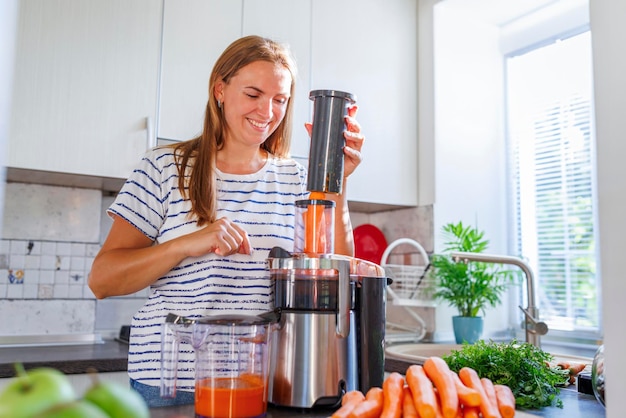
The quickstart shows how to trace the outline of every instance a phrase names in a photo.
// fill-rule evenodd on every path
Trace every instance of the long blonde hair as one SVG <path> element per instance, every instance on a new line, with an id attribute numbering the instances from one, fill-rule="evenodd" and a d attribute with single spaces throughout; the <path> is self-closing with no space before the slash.
<path id="1" fill-rule="evenodd" d="M 278 158 L 289 157 L 293 116 L 293 99 L 295 92 L 296 65 L 287 46 L 278 43 L 272 40 L 258 36 L 246 36 L 235 41 L 226 48 L 214 65 L 209 82 L 209 92 L 202 134 L 193 139 L 173 145 L 179 177 L 178 186 L 183 197 L 190 199 L 192 208 L 190 214 L 197 217 L 199 226 L 215 221 L 217 201 L 216 190 L 216 154 L 224 145 L 225 120 L 213 93 L 216 82 L 223 80 L 226 84 L 244 66 L 257 61 L 265 61 L 285 67 L 291 74 L 290 100 L 288 101 L 285 116 L 274 132 L 266 140 L 260 147 Z"/>

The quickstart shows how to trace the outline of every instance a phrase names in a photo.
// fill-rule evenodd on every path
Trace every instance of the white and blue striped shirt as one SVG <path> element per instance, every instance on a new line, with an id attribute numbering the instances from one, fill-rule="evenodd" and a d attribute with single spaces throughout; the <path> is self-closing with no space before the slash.
<path id="1" fill-rule="evenodd" d="M 235 254 L 227 257 L 210 254 L 200 257 L 186 259 L 152 284 L 148 300 L 133 318 L 128 363 L 129 377 L 152 386 L 159 386 L 161 363 L 161 327 L 168 312 L 192 318 L 215 314 L 238 313 L 246 312 L 256 314 L 270 310 L 273 303 L 273 294 L 266 262 L 269 250 L 276 245 L 292 251 L 294 236 L 295 200 L 306 199 L 306 169 L 293 159 L 278 159 L 270 156 L 264 167 L 254 174 L 234 175 L 217 171 L 217 218 L 226 217 L 241 226 L 248 234 L 252 250 L 252 255 Z M 158 244 L 197 230 L 196 220 L 188 216 L 191 209 L 191 201 L 183 198 L 178 187 L 178 174 L 172 148 L 162 148 L 149 151 L 127 181 L 109 209 L 110 213 L 120 216 Z M 194 391 L 194 353 L 189 344 L 181 344 L 179 356 L 178 388 L 190 391 Z"/>

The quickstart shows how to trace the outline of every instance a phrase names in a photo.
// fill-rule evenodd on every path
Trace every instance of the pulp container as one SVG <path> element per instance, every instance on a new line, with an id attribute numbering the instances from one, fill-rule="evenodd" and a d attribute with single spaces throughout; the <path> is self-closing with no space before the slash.
<path id="1" fill-rule="evenodd" d="M 236 315 L 215 316 L 193 320 L 172 314 L 168 315 L 162 332 L 162 360 L 161 397 L 174 397 L 176 392 L 176 376 L 178 368 L 178 351 L 193 349 L 195 353 L 195 412 L 197 418 L 248 418 L 265 417 L 267 412 L 268 380 L 270 353 L 270 323 L 278 320 L 274 313 L 258 316 Z"/>

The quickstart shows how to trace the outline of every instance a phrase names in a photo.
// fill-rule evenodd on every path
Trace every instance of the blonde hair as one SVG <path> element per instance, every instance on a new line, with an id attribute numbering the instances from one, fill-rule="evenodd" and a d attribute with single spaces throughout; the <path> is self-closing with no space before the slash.
<path id="1" fill-rule="evenodd" d="M 214 65 L 209 82 L 209 97 L 207 102 L 203 130 L 201 135 L 193 139 L 173 145 L 179 177 L 178 186 L 183 197 L 191 199 L 191 215 L 195 215 L 199 226 L 215 221 L 217 201 L 216 190 L 216 176 L 215 172 L 217 151 L 223 147 L 224 142 L 225 120 L 214 96 L 214 88 L 216 83 L 222 79 L 226 84 L 244 66 L 257 61 L 265 61 L 285 67 L 292 75 L 290 95 L 293 99 L 295 91 L 296 65 L 287 46 L 278 43 L 270 39 L 257 36 L 246 36 L 235 41 L 226 48 Z M 283 120 L 260 147 L 276 157 L 284 158 L 289 156 L 293 116 L 293 100 L 289 99 Z"/>

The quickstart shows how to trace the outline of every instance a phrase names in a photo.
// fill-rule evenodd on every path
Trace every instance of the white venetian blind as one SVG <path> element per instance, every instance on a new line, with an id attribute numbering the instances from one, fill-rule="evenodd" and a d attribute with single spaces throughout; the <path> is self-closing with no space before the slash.
<path id="1" fill-rule="evenodd" d="M 592 74 L 590 32 L 586 32 L 529 50 L 522 54 L 506 58 L 508 141 L 511 159 L 510 167 L 517 250 L 531 265 L 535 273 L 538 305 L 542 319 L 548 323 L 550 329 L 595 335 L 600 329 L 600 281 L 596 267 L 596 235 L 595 158 L 594 150 Z"/>

